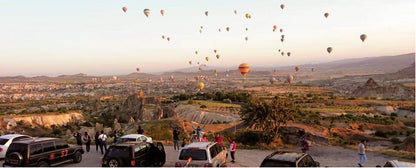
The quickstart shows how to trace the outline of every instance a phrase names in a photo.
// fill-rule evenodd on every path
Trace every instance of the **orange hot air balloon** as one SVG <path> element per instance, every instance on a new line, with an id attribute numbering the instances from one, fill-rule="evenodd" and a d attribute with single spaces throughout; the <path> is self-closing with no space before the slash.
<path id="1" fill-rule="evenodd" d="M 205 15 L 208 16 L 208 11 L 205 11 Z"/>
<path id="2" fill-rule="evenodd" d="M 237 14 L 237 10 L 234 10 L 234 14 Z"/>
<path id="3" fill-rule="evenodd" d="M 291 75 L 290 74 L 287 78 L 287 81 L 290 85 L 293 81 L 293 76 Z"/>
<path id="4" fill-rule="evenodd" d="M 290 56 L 291 54 L 291 52 L 287 52 L 287 55 Z"/>
<path id="5" fill-rule="evenodd" d="M 150 10 L 148 9 L 144 9 L 144 11 L 143 11 L 146 17 L 149 17 L 150 13 Z"/>
<path id="6" fill-rule="evenodd" d="M 282 10 L 284 9 L 285 5 L 283 4 L 280 5 L 280 6 Z"/>
<path id="7" fill-rule="evenodd" d="M 277 25 L 274 25 L 273 27 L 273 31 L 274 33 L 277 28 Z"/>
<path id="8" fill-rule="evenodd" d="M 240 64 L 238 68 L 239 68 L 239 71 L 243 77 L 247 77 L 246 76 L 250 69 L 249 65 L 247 63 L 243 63 L 241 64 Z"/>
<path id="9" fill-rule="evenodd" d="M 170 41 L 170 37 L 167 37 L 167 40 Z"/>
<path id="10" fill-rule="evenodd" d="M 328 53 L 331 53 L 333 49 L 331 48 L 333 47 L 328 47 L 327 50 Z"/>
<path id="11" fill-rule="evenodd" d="M 295 67 L 295 70 L 298 71 L 301 69 L 299 67 Z"/>
<path id="12" fill-rule="evenodd" d="M 204 83 L 200 82 L 198 83 L 198 87 L 201 91 L 204 87 Z"/>
<path id="13" fill-rule="evenodd" d="M 280 29 L 281 34 L 283 31 L 283 29 Z"/>
<path id="14" fill-rule="evenodd" d="M 202 30 L 199 30 L 200 33 L 202 33 Z"/>
<path id="15" fill-rule="evenodd" d="M 162 39 L 165 39 L 165 37 L 166 36 L 162 35 Z"/>
<path id="16" fill-rule="evenodd" d="M 248 41 L 248 37 L 245 37 L 245 41 Z"/>
<path id="17" fill-rule="evenodd" d="M 328 18 L 329 14 L 330 13 L 326 13 L 324 14 L 325 18 Z"/>
<path id="18" fill-rule="evenodd" d="M 122 9 L 126 14 L 127 8 L 127 7 L 123 7 Z"/>
<path id="19" fill-rule="evenodd" d="M 217 53 L 217 51 L 218 50 L 214 49 L 214 53 Z"/>
<path id="20" fill-rule="evenodd" d="M 220 57 L 219 53 L 218 55 L 217 53 L 216 58 L 219 59 Z"/>
<path id="21" fill-rule="evenodd" d="M 162 9 L 160 12 L 163 17 L 165 13 L 165 10 Z"/>
<path id="22" fill-rule="evenodd" d="M 360 39 L 361 39 L 363 43 L 367 37 L 367 35 L 366 34 L 362 34 L 361 36 L 360 34 Z"/>
<path id="23" fill-rule="evenodd" d="M 198 54 L 198 51 L 195 51 L 195 54 Z"/>
<path id="24" fill-rule="evenodd" d="M 209 57 L 205 57 L 205 60 L 208 61 L 209 61 Z"/>
<path id="25" fill-rule="evenodd" d="M 231 29 L 228 27 L 226 27 L 227 32 Z"/>
<path id="26" fill-rule="evenodd" d="M 192 65 L 192 61 L 189 61 L 189 64 Z"/>

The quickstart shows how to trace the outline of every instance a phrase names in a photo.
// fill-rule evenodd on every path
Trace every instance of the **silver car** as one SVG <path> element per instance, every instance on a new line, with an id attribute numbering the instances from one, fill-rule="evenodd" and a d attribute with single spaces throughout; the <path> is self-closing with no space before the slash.
<path id="1" fill-rule="evenodd" d="M 183 166 L 192 167 L 219 167 L 221 166 L 226 167 L 227 161 L 227 152 L 226 148 L 221 147 L 217 142 L 194 142 L 180 149 L 175 165 L 175 167 L 185 167 Z"/>
<path id="2" fill-rule="evenodd" d="M 143 142 L 147 142 L 152 143 L 152 138 L 141 134 L 127 134 L 129 135 L 125 135 L 119 138 L 116 143 L 121 143 L 129 141 Z"/>

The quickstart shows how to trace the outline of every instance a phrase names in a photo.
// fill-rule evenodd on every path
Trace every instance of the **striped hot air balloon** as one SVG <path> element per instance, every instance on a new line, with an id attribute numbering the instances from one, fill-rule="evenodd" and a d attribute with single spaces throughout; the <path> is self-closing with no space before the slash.
<path id="1" fill-rule="evenodd" d="M 243 77 L 247 77 L 246 76 L 250 69 L 249 65 L 247 63 L 243 63 L 239 65 L 239 71 Z"/>

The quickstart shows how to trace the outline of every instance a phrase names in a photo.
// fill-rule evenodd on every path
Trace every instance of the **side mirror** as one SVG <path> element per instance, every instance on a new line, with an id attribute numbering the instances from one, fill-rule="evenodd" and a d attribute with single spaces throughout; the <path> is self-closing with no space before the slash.
<path id="1" fill-rule="evenodd" d="M 315 166 L 318 167 L 320 166 L 320 163 L 316 161 L 315 162 Z"/>

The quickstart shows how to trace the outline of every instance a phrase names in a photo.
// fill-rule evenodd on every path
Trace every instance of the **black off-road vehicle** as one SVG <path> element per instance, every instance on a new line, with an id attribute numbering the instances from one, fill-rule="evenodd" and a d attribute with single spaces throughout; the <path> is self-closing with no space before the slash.
<path id="1" fill-rule="evenodd" d="M 63 140 L 55 138 L 39 138 L 35 139 L 30 139 L 18 141 L 14 142 L 10 145 L 6 154 L 4 166 L 15 166 L 19 167 L 28 166 L 33 167 L 38 166 L 42 167 L 53 166 L 57 165 L 71 161 L 77 163 L 81 162 L 82 158 L 83 150 L 80 146 L 70 146 Z"/>
<path id="2" fill-rule="evenodd" d="M 313 160 L 311 156 L 308 154 L 304 153 L 300 153 L 281 151 L 277 151 L 267 156 L 266 157 L 261 164 L 260 167 L 319 167 L 320 163 Z"/>
<path id="3" fill-rule="evenodd" d="M 145 167 L 153 166 L 160 167 L 164 165 L 166 160 L 166 155 L 163 144 L 159 142 L 155 143 L 143 142 L 132 142 L 124 142 L 119 144 L 111 145 L 105 154 L 102 160 L 102 167 L 128 167 L 133 166 L 131 167 L 141 166 L 139 167 L 147 166 Z"/>

